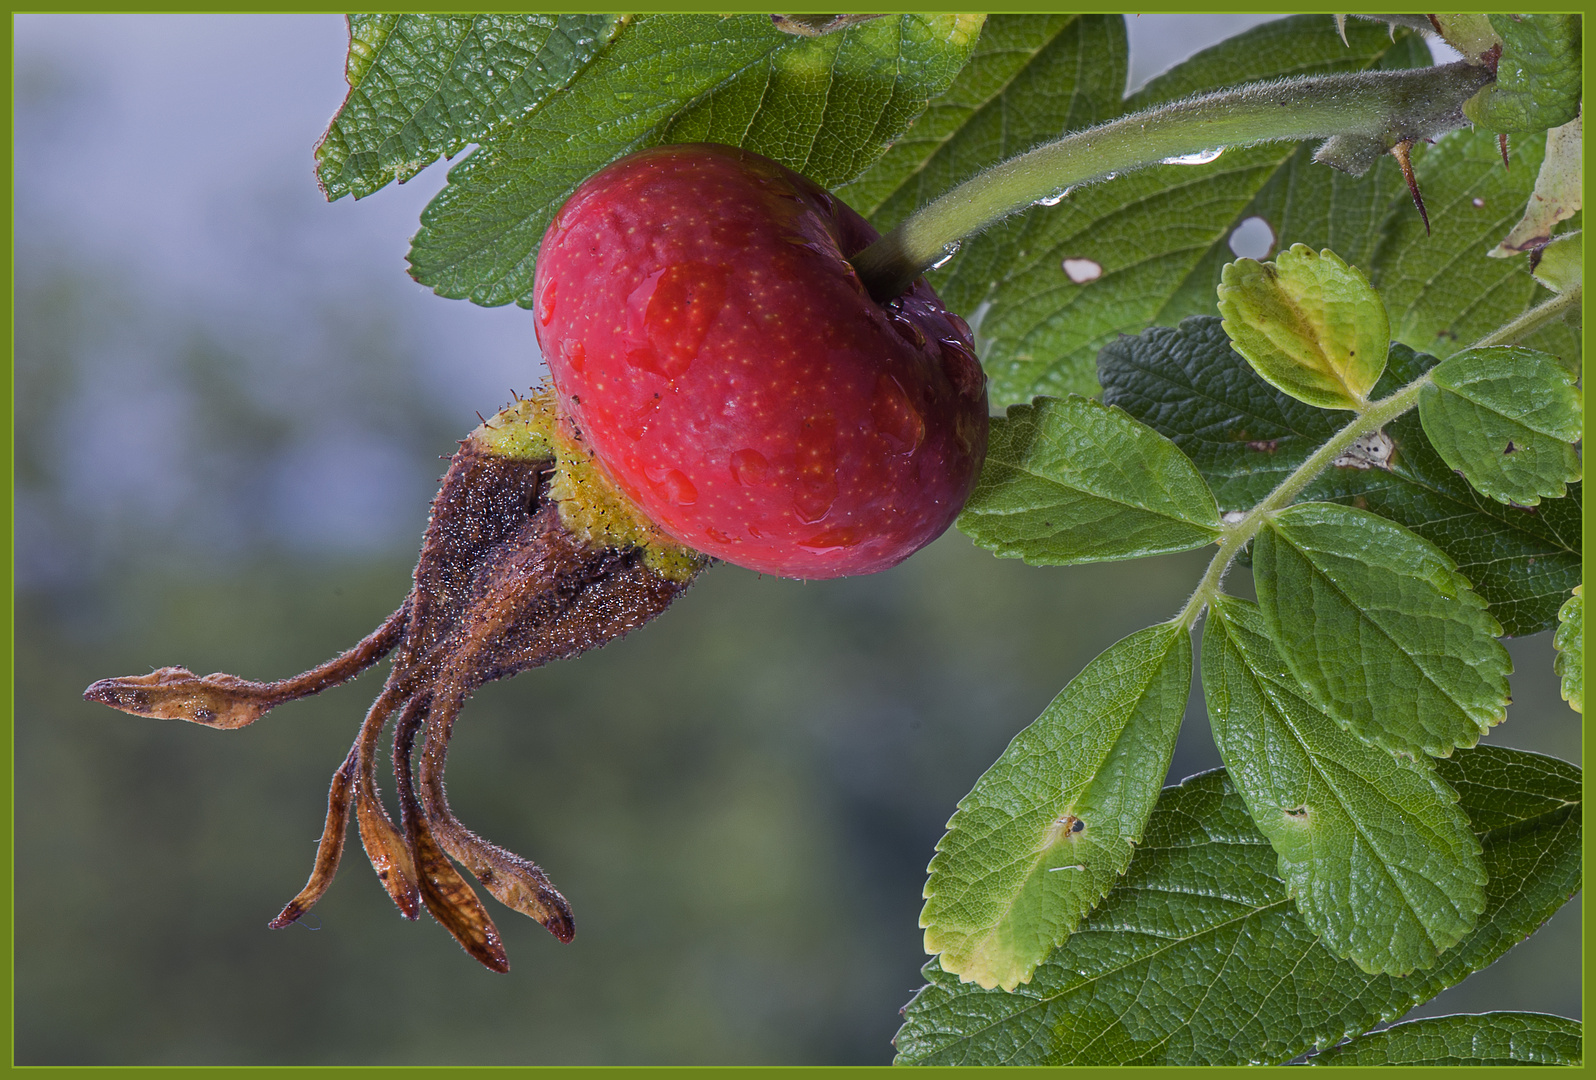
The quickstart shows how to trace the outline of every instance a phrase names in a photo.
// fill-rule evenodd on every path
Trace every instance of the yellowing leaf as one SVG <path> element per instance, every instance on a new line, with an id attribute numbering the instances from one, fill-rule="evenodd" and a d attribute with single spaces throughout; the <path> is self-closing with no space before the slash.
<path id="1" fill-rule="evenodd" d="M 1321 408 L 1360 409 L 1384 369 L 1389 342 L 1389 322 L 1384 305 L 1363 274 L 1328 250 L 1317 254 L 1300 243 L 1281 253 L 1272 264 L 1244 258 L 1224 267 L 1218 305 L 1233 346 L 1265 380 L 1291 396 Z"/>
<path id="2" fill-rule="evenodd" d="M 942 969 L 983 987 L 1010 990 L 1030 980 L 1037 966 L 1070 935 L 1126 869 L 1159 794 L 1189 693 L 1192 665 L 1191 638 L 1185 629 L 1168 622 L 1126 637 L 1092 661 L 1059 695 L 1038 720 L 1022 731 L 958 806 L 931 864 L 921 919 L 927 952 L 941 955 Z"/>
<path id="3" fill-rule="evenodd" d="M 1553 226 L 1580 211 L 1582 204 L 1582 117 L 1576 116 L 1573 121 L 1547 132 L 1544 158 L 1523 217 L 1497 247 L 1488 253 L 1494 257 L 1508 257 L 1547 245 L 1551 240 Z"/>

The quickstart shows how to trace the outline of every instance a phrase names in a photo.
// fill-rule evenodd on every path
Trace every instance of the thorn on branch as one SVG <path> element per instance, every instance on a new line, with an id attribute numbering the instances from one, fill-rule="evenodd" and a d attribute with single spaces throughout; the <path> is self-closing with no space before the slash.
<path id="1" fill-rule="evenodd" d="M 1410 158 L 1410 151 L 1413 144 L 1413 140 L 1405 140 L 1394 145 L 1390 152 L 1398 161 L 1414 202 L 1425 225 L 1427 237 L 1431 232 L 1426 209 L 1415 177 Z"/>

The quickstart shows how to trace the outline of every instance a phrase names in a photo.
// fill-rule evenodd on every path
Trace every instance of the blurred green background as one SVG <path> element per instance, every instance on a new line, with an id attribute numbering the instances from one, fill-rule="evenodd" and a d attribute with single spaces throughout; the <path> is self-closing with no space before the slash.
<path id="1" fill-rule="evenodd" d="M 923 961 L 917 919 L 925 866 L 955 804 L 1019 729 L 1098 651 L 1179 607 L 1205 560 L 1203 552 L 1133 564 L 1044 570 L 992 559 L 953 533 L 896 570 L 867 579 L 803 584 L 718 566 L 656 623 L 600 651 L 489 687 L 468 706 L 451 748 L 450 801 L 472 829 L 541 863 L 574 905 L 579 935 L 568 946 L 489 900 L 514 966 L 508 977 L 482 971 L 433 923 L 400 920 L 353 842 L 337 882 L 303 925 L 274 933 L 265 924 L 305 881 L 321 828 L 326 789 L 386 668 L 232 734 L 127 717 L 79 699 L 89 681 L 174 664 L 264 679 L 291 675 L 354 643 L 402 600 L 432 491 L 456 439 L 538 374 L 522 313 L 439 300 L 403 279 L 401 254 L 428 191 L 415 184 L 359 204 L 318 201 L 308 150 L 339 98 L 343 32 L 334 18 L 96 18 L 16 20 L 15 1060 L 19 1064 L 882 1063 Z M 1425 1013 L 1511 1008 L 1579 1015 L 1577 902 L 1509 957 L 1424 1008 Z M 1490 741 L 1579 759 L 1579 720 L 1557 697 L 1548 635 L 1509 643 L 1518 666 L 1509 720 Z M 1218 763 L 1195 705 L 1170 774 L 1175 779 Z M 1150 38 L 1141 47 L 1143 78 L 1173 46 Z M 1173 22 L 1174 56 L 1205 43 Z"/>

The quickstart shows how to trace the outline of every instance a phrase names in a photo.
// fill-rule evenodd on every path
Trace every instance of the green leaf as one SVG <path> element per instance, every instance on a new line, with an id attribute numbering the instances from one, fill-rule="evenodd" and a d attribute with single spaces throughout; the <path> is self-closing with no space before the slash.
<path id="1" fill-rule="evenodd" d="M 1420 144 L 1412 150 L 1413 166 L 1430 215 L 1430 234 L 1405 196 L 1393 201 L 1384 239 L 1370 267 L 1370 279 L 1389 310 L 1393 339 L 1442 358 L 1475 342 L 1547 297 L 1518 260 L 1490 258 L 1489 253 L 1514 225 L 1529 200 L 1544 155 L 1545 139 L 1538 136 L 1511 139 L 1512 169 L 1504 168 L 1495 136 L 1480 130 L 1465 129 L 1445 134 L 1432 146 Z M 1581 356 L 1579 335 L 1564 324 L 1548 327 L 1522 343 L 1576 364 Z"/>
<path id="2" fill-rule="evenodd" d="M 1527 1065 L 1582 1065 L 1582 1023 L 1546 1014 L 1497 1012 L 1473 1015 L 1453 1015 L 1415 1020 L 1362 1036 L 1307 1059 L 1309 1065 L 1373 1066 L 1386 1065 L 1439 1065 L 1486 1066 Z"/>
<path id="3" fill-rule="evenodd" d="M 992 420 L 986 461 L 978 484 L 956 522 L 976 543 L 1002 557 L 1020 557 L 1034 565 L 1058 565 L 1129 558 L 1192 549 L 1214 541 L 1220 530 L 1215 499 L 1191 462 L 1166 438 L 1117 409 L 1074 395 L 1064 399 L 1040 398 L 1033 404 L 1011 406 L 1006 417 Z"/>
<path id="4" fill-rule="evenodd" d="M 1562 125 L 1578 114 L 1581 92 L 1581 16 L 1568 14 L 1492 15 L 1488 19 L 1503 43 L 1496 79 L 1465 105 L 1464 111 L 1471 121 L 1489 131 L 1531 133 Z"/>
<path id="5" fill-rule="evenodd" d="M 1458 353 L 1433 369 L 1430 383 L 1420 391 L 1419 410 L 1426 435 L 1447 465 L 1462 472 L 1474 487 L 1500 501 L 1535 507 L 1543 497 L 1562 497 L 1568 483 L 1581 479 L 1581 457 L 1574 445 L 1582 436 L 1582 404 L 1572 376 L 1552 356 L 1517 347 L 1490 347 Z"/>
<path id="6" fill-rule="evenodd" d="M 1431 965 L 1471 931 L 1484 905 L 1485 876 L 1476 841 L 1454 793 L 1425 762 L 1391 755 L 1355 738 L 1308 701 L 1280 658 L 1254 604 L 1226 597 L 1213 603 L 1203 634 L 1203 685 L 1217 747 L 1255 822 L 1280 857 L 1278 870 L 1306 923 L 1335 955 L 1352 959 L 1362 970 L 1402 975 Z"/>
<path id="7" fill-rule="evenodd" d="M 1409 530 L 1369 512 L 1325 503 L 1301 503 L 1272 516 L 1254 543 L 1253 564 L 1258 601 L 1271 636 L 1288 665 L 1322 707 L 1361 738 L 1397 753 L 1447 755 L 1456 747 L 1469 747 L 1505 716 L 1511 660 L 1497 639 L 1502 629 L 1447 555 Z"/>
<path id="8" fill-rule="evenodd" d="M 1466 14 L 1437 14 L 1429 17 L 1445 41 L 1464 56 L 1477 62 L 1493 48 L 1501 47 L 1502 41 L 1485 14 L 1470 13 Z"/>
<path id="9" fill-rule="evenodd" d="M 1298 243 L 1267 264 L 1245 258 L 1225 266 L 1217 302 L 1233 348 L 1244 356 L 1265 380 L 1295 398 L 1326 409 L 1356 409 L 1366 403 L 1368 394 L 1383 372 L 1389 344 L 1389 323 L 1385 309 L 1364 275 L 1328 249 L 1318 253 Z"/>
<path id="10" fill-rule="evenodd" d="M 1554 673 L 1560 677 L 1562 698 L 1577 712 L 1583 713 L 1583 614 L 1582 585 L 1573 588 L 1573 595 L 1558 612 L 1559 627 L 1554 637 L 1554 646 L 1557 652 L 1554 662 Z"/>
<path id="11" fill-rule="evenodd" d="M 1101 351 L 1098 365 L 1106 403 L 1117 405 L 1172 439 L 1190 458 L 1209 483 L 1223 512 L 1245 511 L 1257 503 L 1340 427 L 1345 417 L 1302 404 L 1265 384 L 1230 346 L 1216 317 L 1185 319 L 1177 329 L 1153 328 L 1134 338 L 1123 338 Z M 1477 492 L 1433 451 L 1414 412 L 1385 427 L 1392 446 L 1385 467 L 1368 467 L 1367 459 L 1329 468 L 1298 497 L 1304 501 L 1332 501 L 1367 509 L 1401 523 L 1444 550 L 1490 605 L 1490 612 L 1511 635 L 1533 634 L 1550 628 L 1569 590 L 1581 580 L 1580 486 L 1574 485 L 1565 499 L 1546 500 L 1532 511 L 1508 506 Z M 1394 344 L 1385 375 L 1373 394 L 1378 398 L 1419 377 L 1435 360 Z"/>
<path id="12" fill-rule="evenodd" d="M 550 218 L 582 180 L 626 153 L 662 143 L 708 141 L 737 145 L 771 157 L 829 188 L 853 177 L 870 165 L 950 83 L 969 56 L 981 24 L 980 16 L 906 15 L 874 20 L 817 38 L 783 33 L 765 16 L 651 15 L 636 17 L 567 89 L 472 153 L 450 171 L 448 184 L 427 208 L 410 253 L 411 275 L 440 294 L 490 306 L 513 302 L 529 305 L 537 247 Z"/>
<path id="13" fill-rule="evenodd" d="M 1064 132 L 1087 128 L 1119 114 L 1127 74 L 1126 35 L 1123 15 L 990 15 L 970 60 L 949 89 L 932 103 L 919 120 L 867 171 L 835 192 L 884 233 L 914 211 L 989 165 L 1025 151 Z"/>
<path id="14" fill-rule="evenodd" d="M 1229 150 L 1209 164 L 1166 164 L 1074 190 L 1056 206 L 1035 206 L 966 241 L 949 266 L 930 277 L 945 302 L 969 318 L 990 381 L 989 394 L 998 406 L 1026 401 L 1038 394 L 1097 393 L 1094 364 L 1097 351 L 1121 332 L 1136 332 L 1165 315 L 1172 302 L 1187 303 L 1192 283 L 1211 281 L 1230 254 L 1227 242 L 1241 216 L 1260 192 L 1296 159 L 1292 143 Z M 1329 17 L 1303 16 L 1259 26 L 1194 57 L 1150 84 L 1122 106 L 1131 110 L 1248 80 L 1373 68 L 1394 54 L 1411 55 L 1406 34 L 1393 44 L 1385 27 L 1366 23 L 1347 25 L 1350 48 L 1343 46 Z M 1048 116 L 1049 100 L 1041 97 L 1023 122 L 1037 129 L 1049 121 L 1060 134 L 1069 121 L 1062 110 L 1076 107 L 1072 95 L 1060 95 L 1054 103 L 1062 115 Z M 1112 118 L 1098 105 L 1098 120 Z"/>
<path id="15" fill-rule="evenodd" d="M 1237 224 L 1256 218 L 1274 234 L 1273 252 L 1301 243 L 1314 250 L 1331 249 L 1351 265 L 1370 266 L 1381 239 L 1389 208 L 1399 194 L 1406 199 L 1406 184 L 1395 159 L 1385 155 L 1359 178 L 1314 161 L 1315 146 L 1304 143 L 1237 215 Z M 1158 325 L 1172 326 L 1189 315 L 1213 315 L 1224 268 L 1235 256 L 1227 243 L 1215 245 L 1152 319 Z M 1418 34 L 1401 39 L 1406 48 L 1397 48 L 1383 58 L 1381 67 L 1411 66 L 1397 61 L 1429 62 L 1427 50 Z M 1423 60 L 1407 54 L 1423 49 Z"/>
<path id="16" fill-rule="evenodd" d="M 620 18 L 610 15 L 392 15 L 349 15 L 349 94 L 316 149 L 317 175 L 323 192 L 330 201 L 348 194 L 363 198 L 394 181 L 403 183 L 443 155 L 451 158 L 470 143 L 487 140 L 498 127 L 536 109 L 571 82 L 619 29 Z"/>
<path id="17" fill-rule="evenodd" d="M 1532 272 L 1538 282 L 1555 292 L 1560 294 L 1582 286 L 1582 243 L 1580 231 L 1560 236 L 1544 247 L 1539 249 L 1540 260 Z"/>
<path id="18" fill-rule="evenodd" d="M 1572 121 L 1547 132 L 1544 156 L 1530 199 L 1523 216 L 1507 236 L 1490 254 L 1496 257 L 1505 257 L 1544 246 L 1551 241 L 1554 227 L 1582 209 L 1582 120 L 1577 115 Z"/>
<path id="19" fill-rule="evenodd" d="M 1474 931 L 1436 967 L 1405 978 L 1369 973 L 1331 955 L 1295 910 L 1284 883 L 1274 873 L 1276 857 L 1221 770 L 1193 778 L 1164 791 L 1127 875 L 1065 945 L 1039 967 L 1031 983 L 1012 993 L 974 988 L 929 963 L 923 971 L 930 982 L 908 1005 L 896 1042 L 900 1064 L 1146 1065 L 1280 1063 L 1390 1021 L 1495 960 L 1539 926 L 1580 888 L 1580 772 L 1571 764 L 1514 750 L 1481 746 L 1435 763 L 1436 773 L 1455 789 L 1479 841 L 1488 877 L 1485 910 Z"/>
<path id="20" fill-rule="evenodd" d="M 921 920 L 927 952 L 941 954 L 944 970 L 982 986 L 1011 988 L 1028 981 L 1043 957 L 1064 941 L 1128 867 L 1167 770 L 1190 689 L 1192 656 L 1190 633 L 1175 624 L 1161 624 L 1126 637 L 1092 661 L 1014 741 L 960 803 L 930 865 Z"/>

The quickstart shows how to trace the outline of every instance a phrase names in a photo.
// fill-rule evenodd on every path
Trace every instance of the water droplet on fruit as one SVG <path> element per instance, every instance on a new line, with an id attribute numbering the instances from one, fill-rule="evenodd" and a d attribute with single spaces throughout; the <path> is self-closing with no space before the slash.
<path id="1" fill-rule="evenodd" d="M 585 347 L 580 340 L 562 342 L 561 348 L 563 353 L 565 366 L 576 375 L 584 375 L 586 362 Z"/>
<path id="2" fill-rule="evenodd" d="M 661 405 L 661 399 L 656 395 L 636 411 L 631 419 L 631 423 L 622 429 L 622 433 L 634 441 L 639 441 L 644 438 Z"/>
<path id="3" fill-rule="evenodd" d="M 931 264 L 930 269 L 937 269 L 947 264 L 957 253 L 960 247 L 960 242 L 954 241 L 944 246 L 943 253 L 935 262 Z"/>
<path id="4" fill-rule="evenodd" d="M 538 316 L 541 324 L 547 326 L 553 318 L 555 306 L 556 290 L 556 280 L 551 276 L 547 281 L 542 295 L 539 301 Z"/>
<path id="5" fill-rule="evenodd" d="M 894 330 L 909 344 L 915 348 L 923 348 L 926 343 L 925 335 L 916 323 L 903 315 L 900 309 L 891 313 L 889 320 Z"/>
<path id="6" fill-rule="evenodd" d="M 1103 268 L 1101 264 L 1091 259 L 1079 258 L 1065 258 L 1062 263 L 1062 268 L 1073 283 L 1080 284 L 1085 284 L 1096 280 L 1102 276 Z"/>
<path id="7" fill-rule="evenodd" d="M 897 380 L 883 373 L 878 378 L 871 406 L 872 419 L 878 432 L 899 452 L 911 452 L 918 448 L 924 440 L 925 430 L 924 420 L 914 408 L 907 395 Z"/>
<path id="8" fill-rule="evenodd" d="M 841 526 L 828 529 L 810 538 L 797 541 L 798 546 L 812 552 L 821 553 L 855 546 L 861 541 L 860 531 L 854 526 Z"/>
<path id="9" fill-rule="evenodd" d="M 1170 164 L 1199 165 L 1209 163 L 1219 158 L 1223 152 L 1223 148 L 1217 148 L 1189 154 L 1162 159 L 1162 163 Z"/>
<path id="10" fill-rule="evenodd" d="M 835 418 L 827 414 L 807 418 L 803 421 L 795 440 L 797 467 L 797 492 L 794 499 L 794 510 L 803 523 L 817 523 L 829 512 L 838 495 L 836 438 L 837 426 Z"/>
<path id="11" fill-rule="evenodd" d="M 768 470 L 768 462 L 763 455 L 752 449 L 743 449 L 733 453 L 730 462 L 733 475 L 738 482 L 746 486 L 756 485 L 762 483 Z"/>
<path id="12" fill-rule="evenodd" d="M 721 267 L 705 263 L 690 262 L 671 265 L 645 279 L 630 295 L 627 302 L 634 329 L 640 316 L 642 335 L 647 337 L 647 345 L 628 351 L 627 361 L 635 366 L 667 378 L 674 378 L 684 373 L 696 358 L 705 338 L 724 304 L 726 295 L 726 271 Z"/>
<path id="13" fill-rule="evenodd" d="M 680 505 L 691 505 L 697 501 L 698 495 L 695 487 L 681 471 L 674 469 L 667 471 L 660 482 L 666 494 L 671 500 Z"/>
<path id="14" fill-rule="evenodd" d="M 945 338 L 938 341 L 941 347 L 944 372 L 959 394 L 969 400 L 977 400 L 985 390 L 985 376 L 977 358 L 963 342 L 952 338 Z"/>

